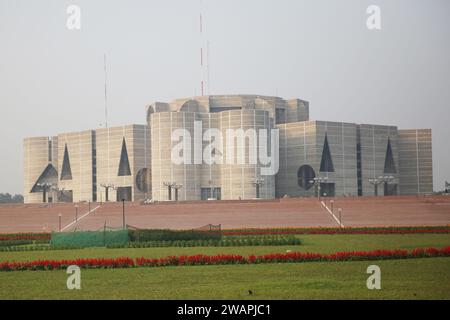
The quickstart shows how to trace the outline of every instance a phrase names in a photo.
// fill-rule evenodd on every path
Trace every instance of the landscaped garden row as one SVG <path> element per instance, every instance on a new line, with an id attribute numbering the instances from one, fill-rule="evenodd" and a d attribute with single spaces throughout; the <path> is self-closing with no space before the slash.
<path id="1" fill-rule="evenodd" d="M 220 240 L 186 240 L 164 241 L 129 242 L 128 244 L 122 245 L 108 245 L 107 248 L 138 248 L 161 247 L 228 247 L 251 246 L 274 246 L 297 245 L 301 245 L 301 240 L 293 236 L 267 235 L 255 236 L 224 237 Z"/>
<path id="2" fill-rule="evenodd" d="M 450 247 L 446 247 L 441 249 L 433 248 L 419 248 L 411 250 L 379 250 L 369 251 L 339 252 L 331 254 L 309 253 L 294 252 L 244 256 L 233 254 L 206 255 L 178 256 L 171 256 L 164 258 L 137 258 L 133 259 L 128 257 L 114 258 L 65 260 L 40 260 L 28 262 L 0 262 L 0 271 L 26 271 L 66 269 L 69 265 L 76 265 L 84 269 L 107 268 L 157 267 L 170 266 L 215 265 L 238 264 L 284 263 L 293 263 L 327 261 L 354 261 L 377 260 L 418 258 L 437 257 L 450 257 Z"/>
<path id="3" fill-rule="evenodd" d="M 284 235 L 307 234 L 382 234 L 409 234 L 432 233 L 438 234 L 443 233 L 450 233 L 450 226 L 424 226 L 422 227 L 356 227 L 334 228 L 268 228 L 260 229 L 256 228 L 254 229 L 230 229 L 222 230 L 222 235 L 229 236 L 267 235 Z"/>
<path id="4" fill-rule="evenodd" d="M 235 236 L 246 235 L 266 235 L 313 234 L 402 234 L 425 233 L 450 233 L 450 226 L 421 226 L 419 227 L 358 227 L 354 228 L 350 227 L 340 228 L 324 228 L 320 227 L 316 228 L 275 228 L 253 229 L 234 229 L 205 231 L 187 230 L 129 230 L 129 237 L 131 242 L 142 242 L 164 240 L 172 241 L 177 240 L 200 240 L 219 239 L 223 235 Z M 29 240 L 51 240 L 51 233 L 16 233 L 14 234 L 0 234 L 0 241 Z"/>
<path id="5" fill-rule="evenodd" d="M 51 237 L 51 233 L 15 233 L 13 234 L 0 234 L 0 241 L 19 241 L 26 240 L 30 241 L 35 240 L 45 240 L 50 241 Z"/>
<path id="6" fill-rule="evenodd" d="M 229 236 L 222 237 L 222 240 L 185 240 L 163 241 L 130 242 L 123 244 L 107 244 L 106 247 L 110 249 L 127 248 L 143 248 L 166 247 L 231 247 L 254 246 L 276 246 L 299 245 L 301 244 L 301 240 L 291 235 L 253 235 L 251 236 Z M 6 241 L 0 242 L 0 252 L 16 252 L 37 251 L 60 250 L 65 250 L 80 249 L 84 247 L 76 244 L 64 246 L 53 246 L 48 243 L 41 243 L 38 241 L 18 240 L 16 241 Z"/>

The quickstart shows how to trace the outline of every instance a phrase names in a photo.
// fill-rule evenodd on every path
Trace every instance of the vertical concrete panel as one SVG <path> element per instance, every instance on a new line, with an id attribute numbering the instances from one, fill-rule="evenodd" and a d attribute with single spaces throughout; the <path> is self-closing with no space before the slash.
<path id="1" fill-rule="evenodd" d="M 432 150 L 432 136 L 431 129 L 413 129 L 409 130 L 399 130 L 399 139 L 398 144 L 399 148 L 400 170 L 400 193 L 405 195 L 416 194 L 428 194 L 433 192 Z"/>

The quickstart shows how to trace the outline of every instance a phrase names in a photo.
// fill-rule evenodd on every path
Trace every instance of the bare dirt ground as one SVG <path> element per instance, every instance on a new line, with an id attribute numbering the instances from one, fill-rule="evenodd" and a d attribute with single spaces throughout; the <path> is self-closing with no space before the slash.
<path id="1" fill-rule="evenodd" d="M 320 203 L 317 199 L 293 198 L 286 199 L 245 201 L 171 202 L 143 205 L 139 203 L 125 203 L 125 224 L 140 228 L 158 228 L 187 229 L 200 227 L 209 224 L 220 225 L 225 229 L 233 228 L 286 227 L 335 227 L 339 225 Z M 419 226 L 450 225 L 450 197 L 442 196 L 432 196 L 422 197 L 410 196 L 412 197 L 346 198 L 336 198 L 333 205 L 336 216 L 338 208 L 342 208 L 342 222 L 346 227 L 357 226 Z M 59 214 L 61 214 L 62 227 L 71 224 L 66 230 L 99 230 L 106 224 L 109 228 L 121 228 L 123 223 L 122 203 L 105 203 L 95 211 L 74 223 L 76 213 L 75 204 L 19 205 L 0 205 L 0 233 L 25 232 L 46 232 L 59 230 Z M 88 213 L 88 203 L 81 203 L 78 209 L 78 218 Z M 92 209 L 101 204 L 90 204 Z M 325 201 L 331 208 L 330 198 Z"/>

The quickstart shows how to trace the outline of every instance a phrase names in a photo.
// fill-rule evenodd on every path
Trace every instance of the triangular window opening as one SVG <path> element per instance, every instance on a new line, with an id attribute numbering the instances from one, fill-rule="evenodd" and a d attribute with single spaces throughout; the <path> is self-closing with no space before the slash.
<path id="1" fill-rule="evenodd" d="M 65 147 L 63 161 L 61 172 L 61 176 L 60 180 L 72 180 L 72 175 L 70 162 L 67 145 L 66 143 Z"/>
<path id="2" fill-rule="evenodd" d="M 320 166 L 320 172 L 335 172 L 333 162 L 331 156 L 328 140 L 327 135 L 326 133 L 325 137 L 324 144 L 321 161 Z"/>
<path id="3" fill-rule="evenodd" d="M 396 174 L 397 172 L 393 156 L 393 154 L 391 146 L 390 138 L 388 138 L 388 142 L 387 147 L 385 159 L 384 169 L 384 173 L 391 174 Z"/>
<path id="4" fill-rule="evenodd" d="M 126 145 L 125 138 L 123 138 L 122 148 L 121 151 L 119 167 L 118 176 L 129 176 L 131 175 L 131 171 L 129 161 L 127 149 Z"/>
<path id="5" fill-rule="evenodd" d="M 57 171 L 56 170 L 52 164 L 49 164 L 44 170 L 35 183 L 30 192 L 31 193 L 41 192 L 43 191 L 42 184 L 49 184 L 51 185 L 56 184 L 58 177 Z"/>

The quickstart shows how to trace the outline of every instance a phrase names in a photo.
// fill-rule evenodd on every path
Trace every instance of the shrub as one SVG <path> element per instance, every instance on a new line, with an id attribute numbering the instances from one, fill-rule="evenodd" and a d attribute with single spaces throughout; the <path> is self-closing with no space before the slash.
<path id="1" fill-rule="evenodd" d="M 129 237 L 130 241 L 135 242 L 160 241 L 190 240 L 217 240 L 221 239 L 221 232 L 213 230 L 211 231 L 189 230 L 182 230 L 156 229 L 144 229 L 142 230 L 129 230 Z"/>
<path id="2" fill-rule="evenodd" d="M 0 247 L 8 247 L 13 246 L 28 245 L 33 244 L 33 240 L 8 240 L 4 241 L 0 241 Z"/>
<path id="3" fill-rule="evenodd" d="M 269 246 L 292 245 L 300 245 L 301 243 L 300 239 L 290 236 L 271 236 L 257 237 L 251 236 L 253 237 L 225 237 L 221 240 L 176 240 L 172 241 L 168 240 L 160 241 L 131 242 L 127 244 L 112 244 L 107 246 L 107 248 L 137 248 L 160 247 L 206 247 L 247 246 Z"/>

